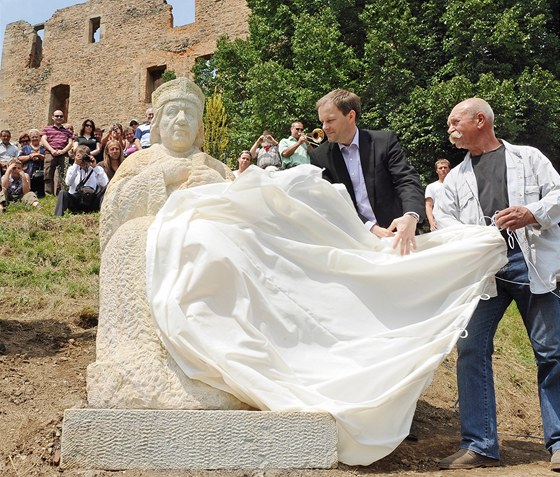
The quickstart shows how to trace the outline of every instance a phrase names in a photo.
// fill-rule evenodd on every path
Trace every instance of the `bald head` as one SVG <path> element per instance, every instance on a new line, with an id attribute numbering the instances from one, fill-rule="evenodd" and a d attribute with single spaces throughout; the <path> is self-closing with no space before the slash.
<path id="1" fill-rule="evenodd" d="M 469 115 L 473 117 L 480 113 L 484 115 L 488 123 L 493 126 L 494 122 L 494 113 L 490 105 L 484 100 L 480 98 L 473 97 L 465 100 L 458 104 L 455 108 L 461 108 Z"/>
<path id="2" fill-rule="evenodd" d="M 489 104 L 484 100 L 480 98 L 469 98 L 457 104 L 451 112 L 448 118 L 448 132 L 451 141 L 456 147 L 469 150 L 473 154 L 477 154 L 494 149 L 500 144 L 497 140 L 494 133 L 494 114 Z"/>

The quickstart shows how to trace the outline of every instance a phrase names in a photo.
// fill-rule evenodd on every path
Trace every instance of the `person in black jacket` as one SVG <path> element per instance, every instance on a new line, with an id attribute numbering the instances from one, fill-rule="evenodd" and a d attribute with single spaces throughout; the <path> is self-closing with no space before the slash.
<path id="1" fill-rule="evenodd" d="M 323 169 L 323 178 L 332 183 L 343 183 L 351 197 L 358 214 L 368 229 L 378 237 L 394 237 L 393 248 L 398 249 L 401 255 L 408 254 L 415 246 L 415 235 L 418 222 L 425 218 L 424 193 L 418 173 L 408 162 L 394 132 L 359 129 L 356 124 L 361 114 L 361 102 L 358 96 L 346 90 L 338 89 L 329 93 L 317 101 L 316 106 L 320 120 L 328 141 L 311 152 L 311 163 Z"/>

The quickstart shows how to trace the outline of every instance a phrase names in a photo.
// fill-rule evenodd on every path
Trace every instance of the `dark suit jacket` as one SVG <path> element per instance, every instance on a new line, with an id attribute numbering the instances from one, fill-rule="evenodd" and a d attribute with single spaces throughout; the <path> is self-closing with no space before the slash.
<path id="1" fill-rule="evenodd" d="M 417 172 L 407 161 L 394 132 L 390 131 L 376 131 L 359 129 L 359 144 L 362 169 L 369 199 L 379 225 L 383 227 L 388 227 L 394 219 L 400 217 L 406 212 L 416 212 L 420 217 L 420 221 L 424 220 L 425 214 L 424 190 Z M 311 163 L 323 169 L 323 178 L 332 183 L 344 183 L 356 207 L 356 201 L 352 183 L 341 152 L 337 143 L 328 142 L 323 144 L 311 152 Z M 359 214 L 363 222 L 368 220 Z"/>

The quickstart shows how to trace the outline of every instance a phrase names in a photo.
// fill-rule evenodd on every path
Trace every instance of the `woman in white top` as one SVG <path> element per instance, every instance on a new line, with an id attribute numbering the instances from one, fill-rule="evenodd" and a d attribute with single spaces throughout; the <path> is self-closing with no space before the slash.
<path id="1" fill-rule="evenodd" d="M 245 150 L 241 152 L 241 153 L 237 160 L 238 160 L 238 169 L 233 171 L 233 173 L 236 178 L 248 168 L 251 164 L 251 159 L 252 159 L 250 151 Z"/>

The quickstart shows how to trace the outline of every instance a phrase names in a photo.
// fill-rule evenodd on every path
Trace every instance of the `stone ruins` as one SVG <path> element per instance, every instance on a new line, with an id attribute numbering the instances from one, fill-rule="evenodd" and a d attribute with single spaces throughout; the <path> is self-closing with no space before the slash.
<path id="1" fill-rule="evenodd" d="M 161 83 L 161 76 L 166 69 L 174 70 L 177 76 L 191 77 L 191 69 L 198 58 L 210 58 L 215 49 L 217 39 L 225 34 L 232 38 L 244 38 L 248 33 L 248 9 L 245 0 L 197 0 L 195 6 L 195 23 L 173 28 L 172 6 L 164 0 L 91 0 L 58 10 L 45 23 L 34 25 L 22 20 L 6 26 L 0 74 L 0 128 L 10 129 L 14 138 L 34 127 L 41 128 L 51 121 L 53 110 L 62 109 L 78 131 L 84 119 L 91 118 L 101 127 L 106 127 L 114 122 L 120 122 L 125 126 L 133 117 L 142 122 L 151 100 L 151 94 Z"/>

